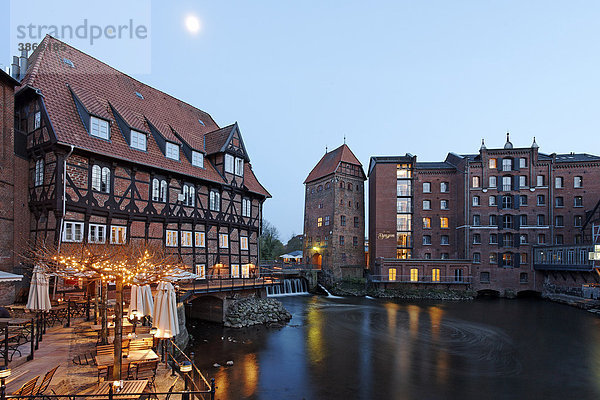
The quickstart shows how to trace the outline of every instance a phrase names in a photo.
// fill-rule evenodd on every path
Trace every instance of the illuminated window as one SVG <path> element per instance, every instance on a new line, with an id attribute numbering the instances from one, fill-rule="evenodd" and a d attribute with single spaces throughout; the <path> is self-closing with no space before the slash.
<path id="1" fill-rule="evenodd" d="M 240 242 L 240 249 L 243 250 L 248 250 L 248 237 L 242 236 L 241 235 Z"/>
<path id="2" fill-rule="evenodd" d="M 184 247 L 191 247 L 192 245 L 192 232 L 190 231 L 181 231 L 181 246 Z"/>
<path id="3" fill-rule="evenodd" d="M 111 243 L 114 244 L 125 244 L 126 240 L 126 229 L 128 229 L 124 226 L 111 226 Z"/>
<path id="4" fill-rule="evenodd" d="M 252 264 L 243 264 L 242 267 L 242 278 L 249 278 L 250 276 L 250 268 Z"/>
<path id="5" fill-rule="evenodd" d="M 449 221 L 447 217 L 440 217 L 440 227 L 443 228 L 448 228 L 449 226 Z"/>
<path id="6" fill-rule="evenodd" d="M 198 277 L 197 279 L 205 279 L 206 277 L 206 268 L 205 264 L 196 264 L 195 267 L 195 271 L 194 273 L 199 276 Z"/>
<path id="7" fill-rule="evenodd" d="M 178 241 L 178 231 L 168 230 L 166 232 L 166 246 L 169 247 L 177 247 Z"/>
<path id="8" fill-rule="evenodd" d="M 440 282 L 440 269 L 439 269 L 435 268 L 437 269 L 432 269 L 432 282 Z"/>
<path id="9" fill-rule="evenodd" d="M 423 220 L 423 228 L 426 229 L 430 229 L 431 227 L 431 218 L 427 217 L 424 217 Z"/>
<path id="10" fill-rule="evenodd" d="M 206 236 L 205 232 L 196 232 L 194 233 L 195 237 L 195 246 L 198 247 L 205 247 L 205 242 Z"/>
<path id="11" fill-rule="evenodd" d="M 228 248 L 228 234 L 219 234 L 219 247 L 222 248 Z"/>
<path id="12" fill-rule="evenodd" d="M 396 252 L 396 258 L 399 259 L 410 259 L 411 257 L 411 251 L 408 249 L 397 249 Z"/>
<path id="13" fill-rule="evenodd" d="M 322 217 L 318 217 L 317 220 L 317 227 L 321 227 L 323 223 L 323 219 Z"/>
<path id="14" fill-rule="evenodd" d="M 497 167 L 497 160 L 496 158 L 493 158 L 489 159 L 488 165 L 490 169 L 496 169 Z"/>
<path id="15" fill-rule="evenodd" d="M 389 268 L 388 273 L 388 280 L 391 281 L 395 281 L 396 279 L 396 268 Z"/>
<path id="16" fill-rule="evenodd" d="M 418 280 L 418 269 L 416 268 L 411 268 L 410 271 L 410 281 L 413 282 L 417 282 Z"/>
<path id="17" fill-rule="evenodd" d="M 240 269 L 238 264 L 232 264 L 231 267 L 231 277 L 234 278 L 239 278 L 240 276 Z"/>

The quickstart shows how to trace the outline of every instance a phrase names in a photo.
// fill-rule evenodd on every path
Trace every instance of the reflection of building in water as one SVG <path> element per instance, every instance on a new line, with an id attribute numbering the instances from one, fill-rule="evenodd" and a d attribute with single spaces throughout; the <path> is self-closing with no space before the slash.
<path id="1" fill-rule="evenodd" d="M 309 305 L 306 319 L 307 323 L 307 347 L 310 361 L 313 366 L 319 365 L 323 359 L 324 355 L 323 330 L 323 316 L 321 310 L 313 306 Z M 315 296 L 310 302 L 314 304 L 318 300 Z"/>
<path id="2" fill-rule="evenodd" d="M 429 308 L 429 314 L 431 326 L 431 337 L 435 343 L 439 338 L 440 329 L 443 312 L 443 310 L 439 307 L 434 306 Z"/>
<path id="3" fill-rule="evenodd" d="M 254 395 L 258 386 L 259 368 L 255 353 L 251 353 L 245 355 L 242 362 L 244 374 L 244 396 L 247 398 Z"/>
<path id="4" fill-rule="evenodd" d="M 416 305 L 408 305 L 407 310 L 409 318 L 409 329 L 411 334 L 411 338 L 416 339 L 419 332 L 419 319 L 420 307 Z"/>
<path id="5" fill-rule="evenodd" d="M 388 327 L 388 332 L 392 337 L 396 334 L 397 324 L 397 314 L 399 307 L 399 305 L 395 303 L 389 302 L 384 305 L 387 313 Z"/>

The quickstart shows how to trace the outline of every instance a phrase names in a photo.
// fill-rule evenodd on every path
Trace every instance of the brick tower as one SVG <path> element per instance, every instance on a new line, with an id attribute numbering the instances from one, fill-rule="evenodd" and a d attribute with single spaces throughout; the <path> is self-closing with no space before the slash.
<path id="1" fill-rule="evenodd" d="M 304 261 L 323 270 L 323 276 L 326 281 L 337 280 L 347 277 L 361 277 L 365 267 L 364 246 L 365 219 L 364 200 L 364 183 L 366 177 L 361 164 L 348 146 L 345 144 L 325 154 L 310 173 L 304 182 L 306 187 L 305 198 L 304 229 Z"/>

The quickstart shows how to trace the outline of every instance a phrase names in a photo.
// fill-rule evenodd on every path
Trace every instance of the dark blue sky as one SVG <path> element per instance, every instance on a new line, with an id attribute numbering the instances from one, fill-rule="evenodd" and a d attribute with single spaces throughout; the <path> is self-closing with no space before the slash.
<path id="1" fill-rule="evenodd" d="M 420 161 L 441 161 L 449 150 L 460 153 L 477 152 L 482 137 L 490 148 L 503 145 L 507 128 L 516 147 L 529 146 L 536 135 L 541 152 L 599 152 L 599 77 L 600 3 L 588 1 L 553 2 L 541 1 L 297 1 L 182 1 L 100 2 L 97 9 L 78 1 L 60 1 L 28 2 L 27 9 L 16 11 L 23 18 L 80 22 L 84 17 L 109 21 L 113 18 L 148 18 L 150 31 L 148 58 L 134 56 L 131 42 L 113 40 L 108 52 L 101 42 L 92 46 L 74 41 L 74 45 L 144 82 L 209 112 L 221 127 L 238 120 L 256 174 L 274 197 L 266 202 L 264 216 L 279 228 L 285 242 L 292 233 L 301 233 L 303 221 L 303 180 L 327 147 L 334 148 L 343 143 L 343 137 L 367 169 L 370 155 L 417 154 Z M 8 64 L 12 49 L 9 42 L 16 7 L 12 6 L 13 17 L 0 11 L 0 64 Z M 185 30 L 184 19 L 190 12 L 198 17 L 202 28 L 196 36 Z M 139 59 L 144 63 L 145 73 L 139 73 Z M 1 0 L 3 10 L 11 3 Z"/>

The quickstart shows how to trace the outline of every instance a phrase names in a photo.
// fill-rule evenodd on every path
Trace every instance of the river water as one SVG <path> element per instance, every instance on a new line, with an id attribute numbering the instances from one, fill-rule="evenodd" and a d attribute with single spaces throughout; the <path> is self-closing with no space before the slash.
<path id="1" fill-rule="evenodd" d="M 600 318 L 590 313 L 567 306 L 536 299 L 503 300 L 491 299 L 466 302 L 404 301 L 358 298 L 332 298 L 308 295 L 279 298 L 294 317 L 284 328 L 257 327 L 240 330 L 224 328 L 214 324 L 198 323 L 192 331 L 196 363 L 207 376 L 216 378 L 218 399 L 563 399 L 600 399 Z M 227 360 L 233 360 L 233 366 L 225 367 Z M 213 368 L 214 362 L 224 366 Z"/>

